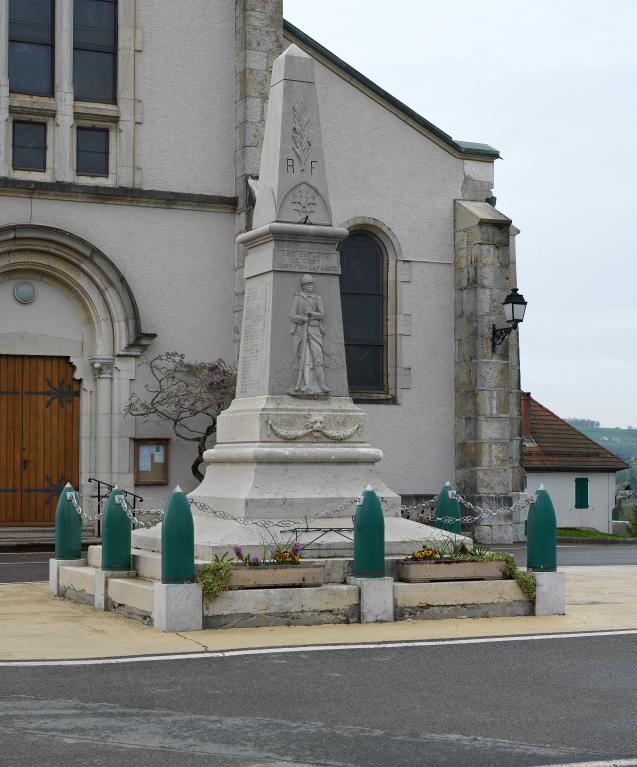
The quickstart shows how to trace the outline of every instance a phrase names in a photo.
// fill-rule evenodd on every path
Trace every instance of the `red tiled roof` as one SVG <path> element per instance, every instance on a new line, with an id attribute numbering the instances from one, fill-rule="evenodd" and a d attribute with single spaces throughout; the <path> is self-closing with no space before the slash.
<path id="1" fill-rule="evenodd" d="M 557 471 L 615 472 L 629 467 L 623 460 L 582 433 L 532 398 L 529 393 L 521 392 L 522 435 L 524 443 L 523 452 L 523 464 L 526 471 L 550 470 Z"/>

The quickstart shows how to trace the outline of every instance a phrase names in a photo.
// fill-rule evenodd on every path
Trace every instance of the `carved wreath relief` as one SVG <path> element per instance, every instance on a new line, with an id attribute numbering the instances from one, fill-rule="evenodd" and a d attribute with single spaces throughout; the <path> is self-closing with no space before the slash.
<path id="1" fill-rule="evenodd" d="M 280 425 L 275 424 L 270 418 L 266 419 L 268 425 L 274 434 L 280 438 L 289 441 L 298 440 L 312 433 L 315 438 L 320 435 L 334 441 L 343 441 L 352 437 L 360 428 L 360 424 L 355 424 L 351 427 L 342 429 L 334 429 L 330 430 L 325 424 L 325 418 L 320 415 L 308 415 L 306 419 L 304 427 L 297 430 L 284 428 Z"/>
<path id="2" fill-rule="evenodd" d="M 306 274 L 301 277 L 301 290 L 294 295 L 289 313 L 290 325 L 290 333 L 293 337 L 294 349 L 296 357 L 297 377 L 291 393 L 297 395 L 327 395 L 330 391 L 325 381 L 324 362 L 324 307 L 322 297 L 315 293 L 315 284 L 312 275 Z"/>

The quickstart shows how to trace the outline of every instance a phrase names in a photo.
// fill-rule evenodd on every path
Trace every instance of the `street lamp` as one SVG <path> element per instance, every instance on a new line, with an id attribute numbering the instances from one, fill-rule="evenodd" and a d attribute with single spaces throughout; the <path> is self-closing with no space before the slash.
<path id="1" fill-rule="evenodd" d="M 527 304 L 523 295 L 519 293 L 517 288 L 513 288 L 503 302 L 503 307 L 505 318 L 508 324 L 507 327 L 497 328 L 495 324 L 492 325 L 492 350 L 495 351 L 496 346 L 502 344 L 515 328 L 523 321 Z"/>

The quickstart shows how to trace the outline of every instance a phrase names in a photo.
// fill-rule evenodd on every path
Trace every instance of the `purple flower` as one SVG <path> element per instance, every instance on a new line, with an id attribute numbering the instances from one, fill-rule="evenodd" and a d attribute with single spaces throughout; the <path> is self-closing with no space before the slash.
<path id="1" fill-rule="evenodd" d="M 243 558 L 243 551 L 241 547 L 242 546 L 236 545 L 234 547 L 234 553 L 236 557 L 240 559 Z"/>
<path id="2" fill-rule="evenodd" d="M 296 541 L 295 541 L 290 545 L 290 550 L 293 555 L 299 554 L 301 550 L 301 546 L 300 542 Z"/>
<path id="3" fill-rule="evenodd" d="M 260 565 L 260 558 L 256 555 L 252 555 L 250 558 L 249 562 L 250 566 L 256 566 Z"/>

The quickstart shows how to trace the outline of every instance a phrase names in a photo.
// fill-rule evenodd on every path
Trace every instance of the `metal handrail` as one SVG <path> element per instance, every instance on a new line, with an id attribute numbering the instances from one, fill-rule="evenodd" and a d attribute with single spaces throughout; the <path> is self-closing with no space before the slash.
<path id="1" fill-rule="evenodd" d="M 97 505 L 99 510 L 102 500 L 106 498 L 115 487 L 115 485 L 89 476 L 88 482 L 93 483 L 97 483 L 97 494 L 91 497 L 97 499 Z M 137 504 L 143 502 L 143 497 L 131 491 L 122 490 L 123 496 L 133 498 L 132 506 L 134 514 L 137 509 Z M 101 522 L 98 518 L 97 525 L 97 535 L 101 535 Z M 102 492 L 102 487 L 106 488 L 108 492 Z"/>

